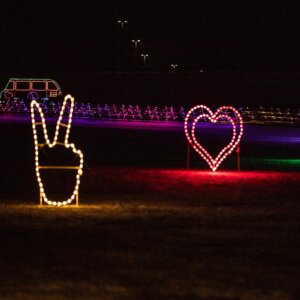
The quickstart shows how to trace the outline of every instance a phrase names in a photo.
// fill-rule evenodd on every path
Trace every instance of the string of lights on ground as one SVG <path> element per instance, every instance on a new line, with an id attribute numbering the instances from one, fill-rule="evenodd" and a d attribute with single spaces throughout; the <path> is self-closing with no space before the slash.
<path id="1" fill-rule="evenodd" d="M 98 104 L 94 104 L 81 102 L 75 102 L 73 115 L 75 117 L 81 117 L 97 119 L 107 119 L 116 120 L 120 119 L 133 120 L 149 120 L 172 121 L 181 121 L 183 122 L 190 107 L 178 106 L 167 106 L 133 105 Z M 245 123 L 276 124 L 300 124 L 300 109 L 278 108 L 272 108 L 259 107 L 257 108 L 241 107 L 238 110 L 242 117 Z M 23 101 L 18 100 L 12 101 L 0 103 L 0 114 L 7 114 L 11 113 L 16 114 L 30 114 L 30 106 Z M 50 116 L 58 116 L 62 106 L 62 102 L 45 101 L 44 103 L 40 103 L 43 113 Z M 70 109 L 67 105 L 66 112 Z"/>

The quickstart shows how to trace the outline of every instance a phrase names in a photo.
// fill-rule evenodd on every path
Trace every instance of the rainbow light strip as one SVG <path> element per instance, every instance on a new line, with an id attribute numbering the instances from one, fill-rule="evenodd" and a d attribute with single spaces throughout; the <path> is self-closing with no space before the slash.
<path id="1" fill-rule="evenodd" d="M 35 165 L 37 180 L 39 185 L 40 193 L 47 204 L 57 206 L 67 205 L 71 203 L 75 198 L 78 194 L 80 182 L 80 178 L 83 173 L 83 153 L 75 147 L 73 143 L 69 144 L 68 140 L 69 138 L 72 120 L 74 105 L 74 99 L 71 95 L 67 95 L 64 99 L 58 120 L 56 126 L 53 142 L 51 143 L 49 139 L 45 120 L 44 115 L 42 109 L 37 101 L 33 100 L 31 103 L 31 113 L 33 134 L 34 138 L 35 156 Z M 73 167 L 79 171 L 77 171 L 76 180 L 76 184 L 72 194 L 70 198 L 65 201 L 50 201 L 47 197 L 41 178 L 39 170 L 43 168 L 39 164 L 39 149 L 47 145 L 50 149 L 57 145 L 61 145 L 66 148 L 70 148 L 79 158 L 79 166 Z M 70 101 L 70 109 L 68 119 L 68 124 L 61 123 L 66 104 L 69 99 Z M 42 125 L 44 135 L 45 143 L 39 144 L 38 141 L 38 137 L 36 127 L 38 125 Z M 60 126 L 67 127 L 65 136 L 64 143 L 58 142 L 58 138 Z M 35 122 L 35 108 L 37 109 L 41 119 L 41 122 Z"/>
<path id="2" fill-rule="evenodd" d="M 216 171 L 217 169 L 227 156 L 239 145 L 243 132 L 243 122 L 242 118 L 240 114 L 234 107 L 230 106 L 223 106 L 217 109 L 217 110 L 214 114 L 207 106 L 201 105 L 197 105 L 190 110 L 187 114 L 185 118 L 184 125 L 184 129 L 188 142 L 192 145 L 195 150 L 208 164 L 212 171 Z M 231 123 L 233 130 L 232 137 L 230 143 L 223 148 L 214 159 L 208 152 L 197 140 L 195 135 L 195 131 L 196 125 L 198 121 L 205 118 L 209 119 L 210 122 L 215 124 L 220 118 L 227 119 Z M 201 110 L 201 114 L 194 119 L 192 123 L 191 129 L 188 128 L 188 124 L 191 120 L 191 116 L 195 113 L 196 110 Z M 234 119 L 228 115 L 224 112 L 234 112 Z M 237 122 L 239 129 L 237 134 Z"/>

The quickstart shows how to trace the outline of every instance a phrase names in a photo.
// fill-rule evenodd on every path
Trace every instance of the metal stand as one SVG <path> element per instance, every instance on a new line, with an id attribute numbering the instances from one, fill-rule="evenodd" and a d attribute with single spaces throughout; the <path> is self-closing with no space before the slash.
<path id="1" fill-rule="evenodd" d="M 187 144 L 187 150 L 186 163 L 186 167 L 188 171 L 190 168 L 190 145 L 188 141 Z"/>
<path id="2" fill-rule="evenodd" d="M 237 168 L 239 172 L 240 170 L 240 145 L 238 145 L 236 150 L 237 158 Z"/>

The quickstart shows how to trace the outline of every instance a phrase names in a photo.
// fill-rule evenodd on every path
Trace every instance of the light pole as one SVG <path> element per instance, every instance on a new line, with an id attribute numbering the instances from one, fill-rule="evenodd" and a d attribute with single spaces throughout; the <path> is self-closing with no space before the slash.
<path id="1" fill-rule="evenodd" d="M 176 70 L 176 69 L 178 66 L 178 64 L 171 64 L 171 66 L 172 70 Z"/>
<path id="2" fill-rule="evenodd" d="M 124 34 L 125 36 L 124 26 L 129 22 L 126 20 L 117 20 L 117 23 L 120 24 L 121 30 L 119 34 L 120 34 L 119 38 L 120 38 L 120 56 L 120 66 L 122 70 L 124 67 L 125 61 L 124 63 L 125 58 L 124 51 L 125 46 L 124 43 Z"/>
<path id="3" fill-rule="evenodd" d="M 143 57 L 144 69 L 146 66 L 146 61 L 149 55 L 147 54 L 141 54 L 141 57 Z"/>
<path id="4" fill-rule="evenodd" d="M 128 22 L 127 20 L 118 20 L 117 23 L 121 25 L 121 29 L 123 30 L 125 24 L 129 23 Z"/>
<path id="5" fill-rule="evenodd" d="M 137 54 L 137 52 L 138 44 L 142 41 L 138 39 L 136 40 L 133 39 L 131 42 L 134 43 L 135 50 L 135 54 Z"/>

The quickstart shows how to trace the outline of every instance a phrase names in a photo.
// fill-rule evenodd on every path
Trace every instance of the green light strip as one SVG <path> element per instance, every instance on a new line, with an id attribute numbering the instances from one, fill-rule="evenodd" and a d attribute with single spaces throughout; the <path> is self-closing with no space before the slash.
<path id="1" fill-rule="evenodd" d="M 277 164 L 294 165 L 300 165 L 300 159 L 262 159 L 264 162 L 273 164 Z"/>

